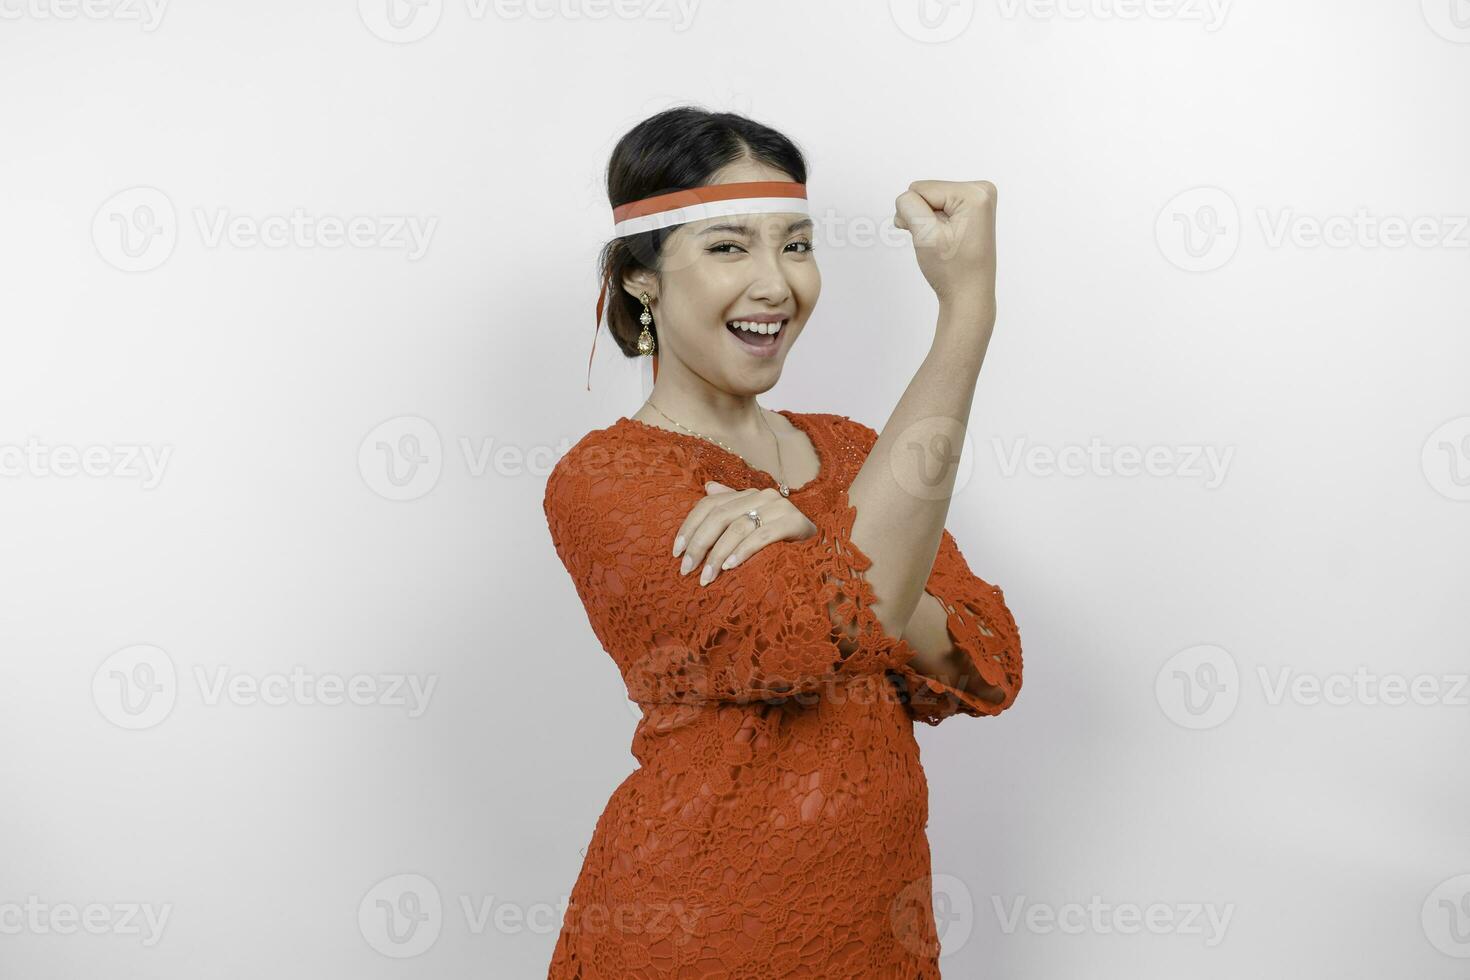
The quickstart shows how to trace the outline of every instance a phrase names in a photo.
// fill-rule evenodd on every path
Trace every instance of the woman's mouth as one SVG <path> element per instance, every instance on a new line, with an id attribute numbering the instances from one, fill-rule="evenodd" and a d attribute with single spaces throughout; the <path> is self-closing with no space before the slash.
<path id="1" fill-rule="evenodd" d="M 756 357 L 769 357 L 774 355 L 778 349 L 781 334 L 787 323 L 785 319 L 776 322 L 732 321 L 726 323 L 726 328 L 746 352 Z"/>

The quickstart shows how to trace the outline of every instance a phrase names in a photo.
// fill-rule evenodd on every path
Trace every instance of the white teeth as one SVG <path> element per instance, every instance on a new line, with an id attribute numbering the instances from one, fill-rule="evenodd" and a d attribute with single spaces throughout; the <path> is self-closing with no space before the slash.
<path id="1" fill-rule="evenodd" d="M 748 321 L 730 321 L 728 325 L 745 331 L 763 334 L 773 334 L 779 332 L 786 320 L 777 322 L 767 323 Z"/>

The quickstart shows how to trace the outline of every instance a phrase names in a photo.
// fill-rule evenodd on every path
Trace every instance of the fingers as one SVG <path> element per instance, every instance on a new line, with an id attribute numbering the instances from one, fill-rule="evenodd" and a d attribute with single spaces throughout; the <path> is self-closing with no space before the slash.
<path id="1" fill-rule="evenodd" d="M 721 491 L 716 489 L 724 485 L 711 481 L 705 485 L 709 495 L 696 503 L 676 534 L 673 553 L 677 557 L 682 553 L 684 559 L 680 567 L 680 575 L 687 574 L 705 560 L 707 552 L 735 516 L 749 510 L 754 504 L 749 498 L 761 494 L 761 490 Z"/>
<path id="2" fill-rule="evenodd" d="M 733 569 L 762 548 L 779 540 L 801 540 L 810 535 L 791 531 L 790 522 L 793 517 L 806 526 L 816 528 L 805 516 L 793 508 L 787 513 L 763 515 L 759 528 L 745 516 L 754 502 L 748 502 L 744 509 L 737 514 L 711 548 L 705 562 L 707 567 L 714 570 L 711 580 L 719 571 Z"/>
<path id="3" fill-rule="evenodd" d="M 742 515 L 727 526 L 724 532 L 710 549 L 705 561 L 705 570 L 701 576 L 701 584 L 709 584 L 721 571 L 735 568 L 748 556 L 771 542 L 774 537 L 770 524 L 763 522 L 762 526 L 758 528 Z"/>
<path id="4" fill-rule="evenodd" d="M 910 190 L 917 194 L 936 212 L 941 212 L 952 216 L 968 203 L 993 204 L 997 198 L 996 184 L 986 180 L 960 181 L 932 180 L 920 180 L 910 183 Z"/>
<path id="5" fill-rule="evenodd" d="M 682 535 L 686 538 L 684 558 L 680 566 L 680 575 L 687 575 L 696 567 L 703 566 L 700 582 L 703 586 L 713 580 L 732 551 L 756 530 L 755 524 L 745 516 L 751 509 L 761 507 L 762 502 L 777 495 L 776 491 L 767 489 L 749 490 L 717 493 L 697 503 L 685 523 L 689 525 L 696 514 L 702 514 L 701 519 Z M 760 544 L 746 546 L 736 564 L 758 548 Z M 769 526 L 771 520 L 763 513 L 762 530 Z M 761 544 L 771 539 L 762 539 Z"/>
<path id="6" fill-rule="evenodd" d="M 691 543 L 696 530 L 723 501 L 757 492 L 753 490 L 733 491 L 714 481 L 709 481 L 706 485 L 706 490 L 710 495 L 695 504 L 676 532 L 672 553 L 674 557 L 680 556 Z M 696 561 L 702 556 L 702 552 L 692 559 Z M 725 488 L 717 493 L 715 488 Z"/>
<path id="7" fill-rule="evenodd" d="M 912 234 L 916 246 L 927 244 L 933 240 L 938 233 L 938 220 L 927 199 L 912 188 L 895 197 L 895 226 Z"/>
<path id="8" fill-rule="evenodd" d="M 911 183 L 905 194 L 912 194 L 919 198 L 933 213 L 943 212 L 951 214 L 957 209 L 960 199 L 956 182 L 940 180 L 918 180 Z"/>
<path id="9" fill-rule="evenodd" d="M 928 235 L 939 222 L 939 215 L 953 217 L 962 211 L 966 205 L 971 203 L 993 210 L 998 194 L 995 184 L 986 180 L 965 181 L 919 180 L 911 183 L 908 189 L 895 199 L 895 226 L 916 234 L 916 242 L 920 233 Z"/>

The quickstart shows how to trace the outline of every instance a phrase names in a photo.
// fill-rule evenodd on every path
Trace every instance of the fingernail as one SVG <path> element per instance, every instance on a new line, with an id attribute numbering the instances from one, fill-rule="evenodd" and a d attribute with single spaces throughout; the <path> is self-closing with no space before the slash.
<path id="1" fill-rule="evenodd" d="M 672 553 L 676 558 L 682 551 L 685 544 L 685 537 L 682 535 L 678 535 L 675 540 Z"/>
<path id="2" fill-rule="evenodd" d="M 726 570 L 733 568 L 736 564 L 736 557 L 731 554 L 724 562 L 721 567 Z"/>
<path id="3" fill-rule="evenodd" d="M 701 585 L 707 585 L 709 581 L 713 580 L 714 576 L 714 569 L 709 565 L 705 565 L 701 575 L 700 582 Z"/>
<path id="4" fill-rule="evenodd" d="M 681 563 L 680 574 L 683 575 L 687 574 L 691 569 L 693 564 L 691 556 L 686 555 Z"/>

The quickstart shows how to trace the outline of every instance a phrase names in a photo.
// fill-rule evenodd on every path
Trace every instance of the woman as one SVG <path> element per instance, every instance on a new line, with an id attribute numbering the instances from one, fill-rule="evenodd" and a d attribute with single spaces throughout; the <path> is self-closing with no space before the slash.
<path id="1" fill-rule="evenodd" d="M 804 196 L 806 162 L 787 137 L 741 116 L 679 107 L 645 120 L 619 141 L 610 164 L 607 190 L 622 232 L 603 252 L 604 284 L 618 284 L 609 311 L 610 330 L 626 355 L 658 357 L 653 392 L 637 413 L 583 436 L 548 477 L 544 507 L 552 538 L 598 635 L 642 711 L 631 750 L 642 765 L 615 790 L 595 829 L 550 963 L 549 980 L 687 977 L 938 978 L 938 945 L 930 899 L 927 788 L 912 723 L 999 713 L 1013 703 L 1021 684 L 1021 642 L 1000 589 L 974 576 L 945 526 L 957 455 L 929 458 L 937 434 L 959 446 L 994 319 L 994 187 L 983 182 L 918 181 L 896 199 L 897 225 L 913 234 L 920 268 L 940 299 L 932 347 L 880 434 L 839 414 L 765 411 L 755 399 L 773 386 L 821 291 Z"/>

